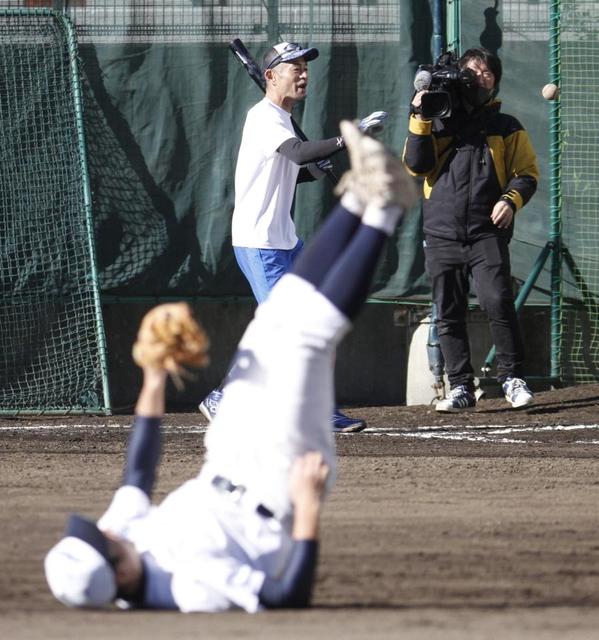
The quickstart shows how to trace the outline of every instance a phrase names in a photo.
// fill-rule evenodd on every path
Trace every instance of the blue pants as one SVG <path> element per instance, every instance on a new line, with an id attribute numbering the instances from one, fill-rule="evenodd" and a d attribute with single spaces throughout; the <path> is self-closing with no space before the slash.
<path id="1" fill-rule="evenodd" d="M 303 240 L 298 240 L 296 246 L 289 250 L 240 247 L 234 246 L 234 253 L 239 266 L 249 283 L 258 304 L 263 302 L 279 279 L 286 273 L 290 271 L 295 260 L 303 247 Z"/>

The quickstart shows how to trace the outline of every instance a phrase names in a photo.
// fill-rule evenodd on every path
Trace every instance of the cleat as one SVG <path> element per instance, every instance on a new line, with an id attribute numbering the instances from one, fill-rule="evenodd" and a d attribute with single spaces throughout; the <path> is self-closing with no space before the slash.
<path id="1" fill-rule="evenodd" d="M 367 427 L 365 420 L 352 418 L 344 414 L 338 409 L 336 409 L 331 419 L 332 429 L 333 432 L 342 433 L 356 433 L 363 430 Z"/>
<path id="2" fill-rule="evenodd" d="M 528 406 L 534 403 L 534 398 L 532 393 L 523 379 L 515 377 L 508 377 L 502 386 L 505 398 L 512 406 L 514 408 L 519 408 Z"/>
<path id="3" fill-rule="evenodd" d="M 371 137 L 362 135 L 354 123 L 347 121 L 342 121 L 340 125 L 342 135 L 349 152 L 351 163 L 351 171 L 343 176 L 336 190 L 337 195 L 341 195 L 345 190 L 350 190 L 364 203 L 381 208 L 392 206 L 398 206 L 403 209 L 408 209 L 414 205 L 418 199 L 420 194 L 415 181 L 407 172 L 402 161 L 379 141 Z"/>
<path id="4" fill-rule="evenodd" d="M 201 413 L 205 416 L 208 421 L 212 421 L 216 414 L 221 401 L 223 396 L 222 392 L 218 390 L 212 390 L 206 397 L 199 405 L 199 409 Z"/>
<path id="5" fill-rule="evenodd" d="M 436 411 L 440 412 L 453 413 L 473 408 L 476 404 L 476 398 L 474 392 L 466 385 L 460 385 L 451 390 L 445 399 L 438 401 L 435 407 Z"/>

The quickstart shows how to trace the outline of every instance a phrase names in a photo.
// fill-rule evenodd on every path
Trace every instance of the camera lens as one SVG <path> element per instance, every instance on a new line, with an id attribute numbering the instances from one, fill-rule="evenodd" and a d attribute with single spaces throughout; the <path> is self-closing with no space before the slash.
<path id="1" fill-rule="evenodd" d="M 421 102 L 421 112 L 424 118 L 444 118 L 451 114 L 451 103 L 449 93 L 442 91 L 424 93 Z"/>

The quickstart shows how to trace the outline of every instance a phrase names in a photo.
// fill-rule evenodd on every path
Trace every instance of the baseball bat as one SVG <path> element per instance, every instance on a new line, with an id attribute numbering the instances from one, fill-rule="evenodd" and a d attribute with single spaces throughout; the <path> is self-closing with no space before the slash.
<path id="1" fill-rule="evenodd" d="M 253 58 L 251 54 L 240 39 L 236 38 L 229 43 L 229 47 L 236 58 L 246 70 L 250 77 L 265 94 L 266 89 L 266 82 L 262 70 Z M 291 116 L 291 123 L 298 137 L 303 141 L 307 141 L 308 139 L 294 119 Z M 333 184 L 336 184 L 338 180 L 331 168 L 322 168 L 317 161 L 316 165 L 324 171 Z"/>
<path id="2" fill-rule="evenodd" d="M 246 70 L 252 80 L 256 83 L 263 93 L 266 91 L 266 84 L 264 76 L 261 69 L 255 61 L 250 53 L 245 46 L 241 39 L 237 38 L 229 42 L 229 47 L 238 60 Z"/>

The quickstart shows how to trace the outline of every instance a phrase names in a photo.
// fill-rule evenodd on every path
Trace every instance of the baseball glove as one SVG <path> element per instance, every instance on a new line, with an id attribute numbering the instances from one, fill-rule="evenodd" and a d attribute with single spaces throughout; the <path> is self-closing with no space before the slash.
<path id="1" fill-rule="evenodd" d="M 186 302 L 162 304 L 149 311 L 143 319 L 133 349 L 133 358 L 136 364 L 141 367 L 152 367 L 164 369 L 169 372 L 175 381 L 179 383 L 185 372 L 184 366 L 197 368 L 206 366 L 209 362 L 208 352 L 209 340 L 203 329 L 193 317 L 191 309 Z"/>

